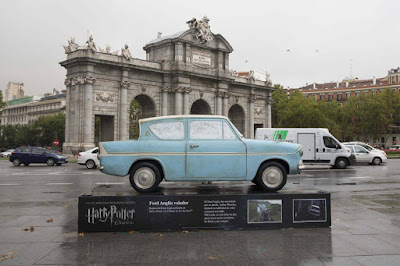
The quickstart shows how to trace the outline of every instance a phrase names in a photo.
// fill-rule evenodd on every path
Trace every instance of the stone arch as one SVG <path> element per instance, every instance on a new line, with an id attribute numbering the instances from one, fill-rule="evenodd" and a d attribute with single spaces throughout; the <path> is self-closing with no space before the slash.
<path id="1" fill-rule="evenodd" d="M 139 122 L 138 124 L 139 119 L 147 118 L 156 116 L 156 104 L 150 96 L 143 94 L 139 94 L 132 99 L 129 105 L 129 112 L 128 110 L 129 118 L 129 139 L 133 139 L 138 138 L 139 134 Z"/>
<path id="2" fill-rule="evenodd" d="M 196 91 L 194 91 L 194 93 L 189 94 L 189 106 L 193 106 L 194 102 L 199 101 L 197 100 L 202 100 L 206 102 L 210 108 L 210 114 L 214 114 L 214 105 L 212 104 L 214 101 L 214 100 L 211 93 Z"/>
<path id="3" fill-rule="evenodd" d="M 196 101 L 192 104 L 190 111 L 190 114 L 211 114 L 211 108 L 209 104 L 204 100 L 202 99 L 200 99 Z"/>
<path id="4" fill-rule="evenodd" d="M 235 104 L 231 106 L 228 113 L 228 117 L 230 120 L 235 126 L 239 131 L 240 133 L 244 134 L 246 127 L 245 128 L 245 123 L 246 119 L 245 118 L 245 112 L 243 108 L 239 104 Z"/>

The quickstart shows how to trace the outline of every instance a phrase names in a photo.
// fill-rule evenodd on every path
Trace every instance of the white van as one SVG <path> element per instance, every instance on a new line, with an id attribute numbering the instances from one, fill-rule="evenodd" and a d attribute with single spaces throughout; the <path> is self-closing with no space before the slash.
<path id="1" fill-rule="evenodd" d="M 303 145 L 303 154 L 302 159 L 304 163 L 313 164 L 327 164 L 336 168 L 345 169 L 346 167 L 355 163 L 355 156 L 351 152 L 351 150 L 347 148 L 342 144 L 330 133 L 328 129 L 322 128 L 257 128 L 255 139 L 295 143 Z"/>

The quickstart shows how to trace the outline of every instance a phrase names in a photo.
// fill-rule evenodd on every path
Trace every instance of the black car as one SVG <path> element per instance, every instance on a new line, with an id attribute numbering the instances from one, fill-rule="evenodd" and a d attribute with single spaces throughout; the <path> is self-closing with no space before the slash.
<path id="1" fill-rule="evenodd" d="M 60 154 L 55 154 L 48 150 L 43 148 L 37 147 L 20 147 L 16 148 L 9 158 L 9 161 L 13 163 L 14 166 L 19 166 L 21 163 L 27 166 L 31 163 L 45 163 L 49 166 L 55 165 L 59 166 L 64 163 L 68 163 L 68 158 Z"/>

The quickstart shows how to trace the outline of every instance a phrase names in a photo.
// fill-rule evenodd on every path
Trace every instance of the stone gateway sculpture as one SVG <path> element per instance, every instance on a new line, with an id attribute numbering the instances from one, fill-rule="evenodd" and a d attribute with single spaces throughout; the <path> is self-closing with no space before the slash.
<path id="1" fill-rule="evenodd" d="M 121 56 L 122 56 L 129 60 L 133 57 L 132 56 L 129 50 L 129 48 L 127 44 L 125 44 L 125 47 L 121 49 Z"/>
<path id="2" fill-rule="evenodd" d="M 87 44 L 87 49 L 93 50 L 91 51 L 95 53 L 97 52 L 97 49 L 95 43 L 94 43 L 92 35 L 88 38 L 90 39 L 86 42 Z"/>
<path id="3" fill-rule="evenodd" d="M 192 30 L 193 27 L 196 30 L 194 36 L 195 38 L 200 40 L 200 43 L 204 43 L 208 42 L 212 40 L 212 35 L 209 24 L 208 25 L 209 20 L 205 15 L 202 20 L 197 21 L 196 18 L 194 18 L 186 22 Z"/>
<path id="4" fill-rule="evenodd" d="M 64 46 L 63 44 L 63 46 L 65 50 L 65 53 L 68 54 L 77 50 L 79 46 L 76 42 L 75 44 L 75 38 L 73 37 L 71 37 L 71 41 L 68 41 L 69 45 L 68 46 Z"/>

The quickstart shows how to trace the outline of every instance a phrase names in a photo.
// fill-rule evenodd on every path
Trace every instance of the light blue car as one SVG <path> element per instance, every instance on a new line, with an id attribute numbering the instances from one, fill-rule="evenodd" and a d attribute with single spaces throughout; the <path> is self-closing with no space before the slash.
<path id="1" fill-rule="evenodd" d="M 183 116 L 170 116 L 149 118 L 140 120 L 140 136 L 138 140 L 117 141 L 100 143 L 99 148 L 100 168 L 103 173 L 119 176 L 130 175 L 130 182 L 134 189 L 140 192 L 153 192 L 162 180 L 169 181 L 252 181 L 267 191 L 278 191 L 286 184 L 287 174 L 299 174 L 303 166 L 301 158 L 303 152 L 301 145 L 260 140 L 245 139 L 229 120 L 225 116 L 202 115 L 185 115 Z"/>

